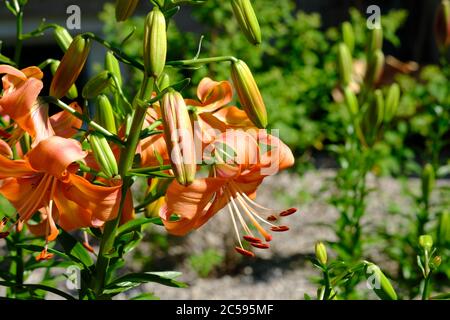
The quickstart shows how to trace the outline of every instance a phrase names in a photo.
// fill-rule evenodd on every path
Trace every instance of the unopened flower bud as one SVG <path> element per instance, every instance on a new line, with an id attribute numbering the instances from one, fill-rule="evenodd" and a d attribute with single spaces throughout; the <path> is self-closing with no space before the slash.
<path id="1" fill-rule="evenodd" d="M 115 120 L 113 109 L 108 97 L 105 95 L 99 95 L 97 98 L 96 111 L 95 115 L 96 121 L 99 124 L 111 133 L 116 134 L 117 130 Z"/>
<path id="2" fill-rule="evenodd" d="M 115 14 L 116 12 L 116 20 L 120 22 L 126 20 L 133 15 L 139 2 L 139 0 L 117 0 L 116 3 Z"/>
<path id="3" fill-rule="evenodd" d="M 64 56 L 53 78 L 50 88 L 50 95 L 58 99 L 66 95 L 79 76 L 87 60 L 90 50 L 91 44 L 90 39 L 79 36 L 75 37 Z"/>
<path id="4" fill-rule="evenodd" d="M 105 61 L 105 70 L 109 71 L 111 74 L 115 76 L 118 82 L 118 85 L 122 85 L 123 82 L 122 79 L 121 71 L 119 62 L 112 51 L 108 51 L 106 54 Z"/>
<path id="5" fill-rule="evenodd" d="M 90 79 L 83 88 L 82 95 L 85 99 L 92 99 L 96 97 L 102 93 L 112 84 L 111 74 L 107 71 L 102 71 L 102 72 L 95 76 Z"/>
<path id="6" fill-rule="evenodd" d="M 326 265 L 327 263 L 327 253 L 326 246 L 321 242 L 317 242 L 315 246 L 315 254 L 317 259 L 322 265 Z"/>
<path id="7" fill-rule="evenodd" d="M 346 44 L 351 54 L 353 53 L 355 45 L 355 37 L 353 27 L 351 23 L 347 21 L 342 24 L 342 34 L 344 43 Z"/>
<path id="8" fill-rule="evenodd" d="M 432 191 L 434 187 L 435 183 L 435 172 L 433 166 L 430 164 L 426 164 L 424 167 L 421 178 L 422 196 L 426 203 L 427 202 L 428 202 Z"/>
<path id="9" fill-rule="evenodd" d="M 250 0 L 231 0 L 232 8 L 235 16 L 241 29 L 249 42 L 255 45 L 259 45 L 261 42 L 261 32 L 258 20 L 253 8 Z"/>
<path id="10" fill-rule="evenodd" d="M 435 256 L 432 260 L 430 264 L 430 267 L 433 269 L 438 269 L 442 262 L 442 260 L 441 256 Z"/>
<path id="11" fill-rule="evenodd" d="M 346 44 L 342 43 L 340 43 L 338 49 L 338 59 L 339 71 L 341 83 L 344 86 L 348 86 L 350 83 L 352 79 L 353 64 L 352 57 L 350 53 L 350 51 Z"/>
<path id="12" fill-rule="evenodd" d="M 65 95 L 68 99 L 73 100 L 77 98 L 78 96 L 78 90 L 75 84 L 73 84 L 70 88 L 66 95 Z M 52 75 L 56 75 L 55 74 L 60 64 L 60 62 L 58 61 L 54 61 L 50 66 L 50 68 Z"/>
<path id="13" fill-rule="evenodd" d="M 450 211 L 446 210 L 440 214 L 439 221 L 438 232 L 438 236 L 439 242 L 441 246 L 449 245 L 450 243 Z"/>
<path id="14" fill-rule="evenodd" d="M 178 183 L 185 186 L 189 185 L 194 181 L 196 172 L 196 161 L 193 130 L 187 107 L 183 98 L 180 93 L 172 90 L 165 94 L 162 100 L 161 108 L 162 118 L 164 126 L 164 134 L 166 143 L 168 148 L 173 169 Z"/>
<path id="15" fill-rule="evenodd" d="M 112 178 L 118 175 L 118 166 L 114 154 L 111 149 L 106 138 L 102 135 L 95 133 L 91 133 L 89 137 L 89 141 L 95 158 L 103 173 L 105 173 L 108 177 Z"/>
<path id="16" fill-rule="evenodd" d="M 357 98 L 355 94 L 351 89 L 350 87 L 345 87 L 344 90 L 344 94 L 346 106 L 347 106 L 351 116 L 354 117 L 358 114 L 359 110 L 359 103 Z"/>
<path id="17" fill-rule="evenodd" d="M 439 47 L 445 48 L 450 46 L 450 0 L 443 0 L 439 6 L 436 14 L 435 23 L 435 36 Z"/>
<path id="18" fill-rule="evenodd" d="M 369 37 L 368 38 L 368 44 L 367 48 L 368 52 L 368 56 L 369 56 L 377 51 L 382 50 L 383 46 L 383 32 L 382 28 L 373 28 L 370 33 Z"/>
<path id="19" fill-rule="evenodd" d="M 395 83 L 390 86 L 390 87 L 387 95 L 385 107 L 385 122 L 389 122 L 394 118 L 397 113 L 398 108 L 400 100 L 400 89 L 399 84 Z"/>
<path id="20" fill-rule="evenodd" d="M 241 60 L 232 62 L 231 73 L 233 82 L 243 109 L 252 122 L 259 128 L 264 128 L 268 125 L 267 112 L 262 96 L 250 69 L 245 62 Z"/>
<path id="21" fill-rule="evenodd" d="M 426 251 L 430 251 L 432 249 L 433 245 L 433 240 L 431 236 L 429 235 L 421 235 L 419 238 L 419 244 L 422 249 Z"/>
<path id="22" fill-rule="evenodd" d="M 146 75 L 158 78 L 163 71 L 166 63 L 167 47 L 166 21 L 163 13 L 156 6 L 147 16 L 145 23 L 144 40 L 144 63 Z"/>
<path id="23" fill-rule="evenodd" d="M 367 85 L 372 86 L 379 82 L 379 81 L 384 70 L 385 57 L 382 51 L 381 50 L 377 50 L 373 55 L 372 59 L 368 59 L 367 73 L 366 71 L 365 81 Z"/>
<path id="24" fill-rule="evenodd" d="M 63 52 L 67 52 L 68 49 L 73 40 L 73 39 L 68 30 L 60 26 L 56 26 L 54 30 L 54 36 L 57 43 Z"/>
<path id="25" fill-rule="evenodd" d="M 367 263 L 365 270 L 366 280 L 367 278 L 368 283 L 380 299 L 385 300 L 397 300 L 398 298 L 397 294 L 388 278 L 385 275 L 378 266 L 372 263 Z"/>

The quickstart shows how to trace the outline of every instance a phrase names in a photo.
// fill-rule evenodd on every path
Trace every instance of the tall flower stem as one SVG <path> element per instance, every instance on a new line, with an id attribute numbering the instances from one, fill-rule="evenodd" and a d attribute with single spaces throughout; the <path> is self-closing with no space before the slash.
<path id="1" fill-rule="evenodd" d="M 138 105 L 135 108 L 130 133 L 126 141 L 125 146 L 121 154 L 119 164 L 119 174 L 123 180 L 121 202 L 118 215 L 114 220 L 106 223 L 101 242 L 96 267 L 96 276 L 94 280 L 94 291 L 97 297 L 101 299 L 103 290 L 106 283 L 107 272 L 110 260 L 109 255 L 114 250 L 114 243 L 116 232 L 120 222 L 125 201 L 127 194 L 132 182 L 128 174 L 132 166 L 135 154 L 140 138 L 141 131 L 145 118 L 147 107 Z M 154 84 L 154 80 L 145 76 L 141 88 L 139 95 L 139 100 L 145 99 L 147 94 L 152 92 Z"/>
<path id="2" fill-rule="evenodd" d="M 21 6 L 19 5 L 18 7 L 18 11 L 16 17 L 16 43 L 14 57 L 14 61 L 18 66 L 20 63 L 21 56 L 23 45 L 22 37 L 23 29 L 23 11 Z"/>

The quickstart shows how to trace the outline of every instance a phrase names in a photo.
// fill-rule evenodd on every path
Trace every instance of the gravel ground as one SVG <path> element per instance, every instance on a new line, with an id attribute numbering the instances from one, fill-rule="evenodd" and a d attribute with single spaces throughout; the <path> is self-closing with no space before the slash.
<path id="1" fill-rule="evenodd" d="M 155 284 L 146 285 L 138 291 L 131 292 L 130 297 L 142 292 L 151 292 L 164 299 L 303 299 L 305 293 L 315 297 L 316 287 L 310 280 L 320 275 L 311 265 L 308 259 L 313 253 L 315 241 L 334 241 L 332 230 L 322 224 L 332 224 L 337 216 L 337 211 L 326 202 L 334 190 L 327 189 L 329 179 L 333 179 L 335 172 L 331 170 L 319 170 L 310 172 L 300 177 L 285 173 L 267 179 L 258 192 L 258 202 L 272 208 L 282 208 L 295 207 L 299 209 L 298 213 L 289 217 L 283 222 L 291 227 L 289 232 L 275 234 L 270 250 L 258 251 L 257 257 L 253 259 L 243 258 L 234 252 L 235 238 L 229 215 L 225 212 L 221 212 L 202 228 L 184 238 L 169 237 L 167 251 L 152 247 L 144 242 L 137 248 L 135 255 L 140 259 L 130 259 L 131 263 L 130 270 L 138 271 L 174 270 L 184 272 L 179 280 L 188 283 L 189 287 L 184 289 L 171 288 Z M 386 215 L 389 207 L 394 203 L 406 213 L 411 205 L 402 191 L 402 184 L 397 180 L 389 178 L 379 178 L 369 177 L 369 186 L 377 189 L 370 194 L 368 201 L 368 212 L 363 222 L 369 230 L 384 224 L 392 232 L 398 231 L 402 226 L 402 221 Z M 223 257 L 222 265 L 207 278 L 200 278 L 193 269 L 187 257 L 200 254 L 209 248 Z M 368 258 L 380 263 L 382 267 L 389 268 L 389 264 L 385 263 L 376 249 L 366 254 Z M 406 183 L 412 190 L 419 191 L 419 179 L 409 179 Z M 151 237 L 164 233 L 162 228 L 156 227 Z M 31 282 L 38 282 L 40 277 L 33 273 Z M 149 255 L 153 257 L 152 265 L 144 262 Z M 450 180 L 437 182 L 450 186 Z M 126 300 L 127 295 L 118 297 Z M 4 253 L 0 245 L 0 255 Z"/>

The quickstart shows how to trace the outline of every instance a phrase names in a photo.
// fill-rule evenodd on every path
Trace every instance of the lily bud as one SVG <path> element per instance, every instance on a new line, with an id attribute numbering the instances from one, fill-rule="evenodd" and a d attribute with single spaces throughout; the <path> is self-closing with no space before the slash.
<path id="1" fill-rule="evenodd" d="M 117 130 L 115 120 L 113 109 L 108 97 L 105 95 L 99 95 L 97 98 L 96 111 L 95 115 L 96 119 L 96 122 L 106 129 L 110 132 L 116 134 Z"/>
<path id="2" fill-rule="evenodd" d="M 116 16 L 116 20 L 120 22 L 123 21 L 127 20 L 128 18 L 132 16 L 139 2 L 139 0 L 117 0 L 116 3 L 116 11 L 115 9 Z"/>
<path id="3" fill-rule="evenodd" d="M 398 297 L 391 283 L 378 266 L 372 263 L 367 263 L 365 270 L 366 279 L 370 282 L 369 284 L 380 299 L 385 300 L 397 300 Z"/>
<path id="4" fill-rule="evenodd" d="M 385 111 L 385 122 L 389 122 L 394 118 L 397 113 L 398 108 L 400 100 L 400 88 L 398 84 L 394 82 L 389 89 L 386 100 Z"/>
<path id="5" fill-rule="evenodd" d="M 445 48 L 450 46 L 450 0 L 443 0 L 437 10 L 435 21 L 435 36 L 439 47 Z"/>
<path id="6" fill-rule="evenodd" d="M 344 43 L 346 44 L 351 54 L 352 53 L 353 53 L 355 45 L 355 37 L 353 27 L 351 23 L 347 21 L 342 24 L 342 34 Z"/>
<path id="7" fill-rule="evenodd" d="M 432 249 L 433 245 L 433 240 L 431 236 L 429 235 L 421 235 L 419 238 L 419 245 L 422 249 L 426 251 L 430 251 Z"/>
<path id="8" fill-rule="evenodd" d="M 338 49 L 338 59 L 339 71 L 341 83 L 344 86 L 348 86 L 350 83 L 352 79 L 353 64 L 352 57 L 350 53 L 350 51 L 346 44 L 342 43 L 340 43 Z"/>
<path id="9" fill-rule="evenodd" d="M 370 56 L 377 51 L 382 50 L 383 46 L 383 32 L 382 28 L 376 28 L 372 29 L 370 34 L 368 38 L 368 44 L 367 48 L 368 52 L 368 56 Z"/>
<path id="10" fill-rule="evenodd" d="M 374 54 L 372 59 L 368 59 L 368 65 L 365 80 L 368 85 L 372 86 L 377 83 L 380 79 L 384 69 L 385 56 L 381 50 L 377 50 Z"/>
<path id="11" fill-rule="evenodd" d="M 160 76 L 164 69 L 166 61 L 167 49 L 166 21 L 163 13 L 156 6 L 147 16 L 145 23 L 144 40 L 144 64 L 147 75 L 157 78 Z"/>
<path id="12" fill-rule="evenodd" d="M 106 53 L 105 62 L 105 70 L 109 71 L 110 73 L 116 77 L 119 85 L 121 86 L 123 82 L 122 79 L 121 71 L 119 62 L 116 57 L 115 57 L 113 52 L 109 51 Z"/>
<path id="13" fill-rule="evenodd" d="M 69 99 L 71 100 L 75 100 L 78 96 L 78 90 L 75 84 L 73 84 L 65 96 Z M 60 64 L 60 62 L 58 61 L 54 61 L 50 66 L 50 68 L 52 75 L 56 75 L 55 74 Z"/>
<path id="14" fill-rule="evenodd" d="M 428 202 L 432 191 L 434 187 L 435 183 L 435 174 L 433 166 L 430 164 L 426 164 L 424 167 L 421 178 L 422 196 L 426 203 L 427 202 Z"/>
<path id="15" fill-rule="evenodd" d="M 435 256 L 432 260 L 430 264 L 430 267 L 433 269 L 438 269 L 442 262 L 442 260 L 441 256 Z"/>
<path id="16" fill-rule="evenodd" d="M 317 242 L 315 246 L 315 254 L 317 259 L 322 265 L 326 265 L 327 263 L 327 251 L 325 245 L 321 242 Z"/>
<path id="17" fill-rule="evenodd" d="M 439 220 L 438 233 L 438 237 L 440 245 L 443 246 L 449 244 L 450 244 L 450 211 L 445 211 L 440 214 Z"/>
<path id="18" fill-rule="evenodd" d="M 58 99 L 66 95 L 79 76 L 87 60 L 90 50 L 91 43 L 89 39 L 85 39 L 80 35 L 75 37 L 64 56 L 53 78 L 50 88 L 50 95 Z"/>
<path id="19" fill-rule="evenodd" d="M 54 30 L 54 36 L 57 43 L 63 52 L 67 52 L 68 49 L 73 40 L 73 39 L 68 30 L 60 26 L 56 26 Z"/>
<path id="20" fill-rule="evenodd" d="M 164 127 L 164 135 L 167 146 L 170 153 L 170 160 L 178 183 L 185 186 L 189 185 L 194 181 L 196 172 L 196 163 L 194 139 L 193 131 L 187 107 L 183 98 L 180 93 L 171 90 L 162 98 L 161 110 Z"/>
<path id="21" fill-rule="evenodd" d="M 98 96 L 99 95 L 110 86 L 112 82 L 111 75 L 108 71 L 102 71 L 102 72 L 95 76 L 90 79 L 83 88 L 82 95 L 85 99 L 92 99 Z"/>
<path id="22" fill-rule="evenodd" d="M 232 9 L 240 27 L 246 37 L 251 44 L 255 45 L 259 45 L 261 42 L 261 32 L 258 20 L 251 3 L 250 0 L 231 0 Z"/>
<path id="23" fill-rule="evenodd" d="M 104 136 L 97 133 L 91 133 L 89 137 L 89 141 L 95 158 L 100 167 L 102 172 L 106 174 L 108 177 L 112 178 L 118 175 L 118 166 L 114 154 L 109 146 L 108 142 Z"/>
<path id="24" fill-rule="evenodd" d="M 357 98 L 355 94 L 349 87 L 345 87 L 344 89 L 344 93 L 346 106 L 347 106 L 351 116 L 354 117 L 358 114 L 359 110 L 359 103 Z"/>
<path id="25" fill-rule="evenodd" d="M 252 122 L 259 128 L 264 128 L 268 125 L 267 113 L 265 105 L 261 94 L 252 73 L 246 63 L 240 59 L 232 63 L 231 70 L 232 79 L 242 107 Z"/>

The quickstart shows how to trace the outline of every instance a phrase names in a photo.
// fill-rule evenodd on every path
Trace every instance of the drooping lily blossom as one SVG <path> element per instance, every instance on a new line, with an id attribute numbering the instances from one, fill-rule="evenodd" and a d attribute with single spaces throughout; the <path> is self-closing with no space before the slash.
<path id="1" fill-rule="evenodd" d="M 150 167 L 157 166 L 163 164 L 169 164 L 169 154 L 165 140 L 162 132 L 163 128 L 162 124 L 155 129 L 161 131 L 161 133 L 155 134 L 145 138 L 140 141 L 137 152 L 141 157 L 141 167 Z M 146 117 L 144 121 L 143 130 L 149 127 L 154 124 L 157 120 L 161 119 L 161 114 L 159 106 L 155 104 L 152 108 L 148 108 Z M 163 163 L 160 163 L 161 159 Z"/>
<path id="2" fill-rule="evenodd" d="M 37 142 L 49 136 L 54 135 L 48 117 L 48 105 L 42 102 L 38 97 L 43 87 L 42 79 L 43 75 L 42 71 L 36 67 L 29 67 L 20 71 L 8 65 L 0 65 L 0 74 L 5 74 L 2 79 L 3 85 L 3 94 L 0 100 L 0 114 L 4 116 L 7 115 L 12 119 L 25 131 L 29 133 L 32 138 Z"/>
<path id="3" fill-rule="evenodd" d="M 40 226 L 35 226 L 34 229 L 43 229 L 48 243 L 56 238 L 58 233 L 56 223 L 64 230 L 69 231 L 85 227 L 100 227 L 107 221 L 113 219 L 117 216 L 121 197 L 121 182 L 117 182 L 116 186 L 106 187 L 92 184 L 84 178 L 75 174 L 78 169 L 77 161 L 82 161 L 86 156 L 86 152 L 82 150 L 80 143 L 75 140 L 54 136 L 40 142 L 29 152 L 25 156 L 23 160 L 12 160 L 0 155 L 0 178 L 2 182 L 0 192 L 17 210 L 19 217 L 19 222 L 27 222 L 34 216 L 36 212 L 40 211 L 43 222 Z M 50 257 L 45 249 L 38 259 L 45 259 Z"/>
<path id="4" fill-rule="evenodd" d="M 218 161 L 213 165 L 211 174 L 208 178 L 197 179 L 187 188 L 174 181 L 169 187 L 166 196 L 166 205 L 161 208 L 160 215 L 168 232 L 180 236 L 200 227 L 223 208 L 227 206 L 239 244 L 235 251 L 247 256 L 254 256 L 253 252 L 243 246 L 243 238 L 248 245 L 261 249 L 267 249 L 272 238 L 269 231 L 276 232 L 288 231 L 289 227 L 278 224 L 280 218 L 294 213 L 297 209 L 279 210 L 268 209 L 254 201 L 257 188 L 270 173 L 267 168 L 274 166 L 281 170 L 293 166 L 294 158 L 290 149 L 278 139 L 263 132 L 254 135 L 235 130 L 220 135 L 214 143 L 215 149 L 213 153 Z M 231 161 L 223 155 L 230 155 L 230 151 L 224 150 L 223 145 L 229 146 L 225 149 L 235 151 Z M 262 140 L 269 145 L 268 149 L 262 150 L 259 144 Z M 248 225 L 253 225 L 259 233 L 255 234 Z M 179 220 L 171 221 L 172 214 L 178 216 Z M 243 230 L 242 240 L 240 229 Z"/>

